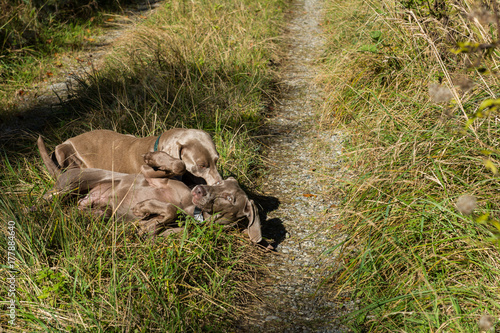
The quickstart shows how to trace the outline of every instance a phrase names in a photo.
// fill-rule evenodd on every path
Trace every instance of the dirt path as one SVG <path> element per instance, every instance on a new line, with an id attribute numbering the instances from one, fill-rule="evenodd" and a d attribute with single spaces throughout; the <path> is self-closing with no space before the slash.
<path id="1" fill-rule="evenodd" d="M 22 95 L 16 92 L 16 99 L 14 103 L 17 111 L 13 113 L 11 117 L 4 122 L 0 121 L 0 142 L 19 135 L 23 135 L 27 130 L 36 132 L 45 127 L 47 122 L 59 109 L 61 101 L 67 101 L 69 92 L 78 84 L 78 80 L 82 80 L 90 73 L 102 67 L 107 55 L 111 53 L 115 45 L 132 33 L 137 24 L 153 13 L 160 5 L 160 0 L 143 0 L 135 5 L 124 8 L 122 15 L 109 15 L 109 19 L 103 27 L 104 33 L 100 36 L 95 36 L 96 41 L 77 51 L 69 51 L 59 57 L 61 70 L 53 75 L 49 80 L 37 83 L 32 86 L 21 89 Z"/>
<path id="2" fill-rule="evenodd" d="M 337 304 L 327 295 L 328 289 L 319 288 L 322 278 L 335 259 L 334 252 L 324 256 L 324 252 L 340 242 L 341 236 L 335 234 L 335 202 L 325 195 L 329 186 L 321 175 L 341 177 L 341 137 L 338 133 L 318 131 L 316 112 L 321 99 L 321 88 L 314 85 L 317 74 L 316 63 L 323 50 L 323 40 L 321 34 L 322 0 L 296 0 L 292 6 L 287 29 L 287 38 L 289 46 L 287 64 L 283 70 L 285 90 L 277 108 L 275 117 L 269 120 L 267 131 L 272 137 L 268 144 L 267 165 L 268 173 L 262 183 L 262 192 L 277 197 L 280 202 L 279 208 L 268 214 L 264 234 L 277 240 L 277 255 L 268 256 L 267 265 L 271 272 L 270 279 L 261 282 L 261 289 L 257 293 L 261 301 L 253 310 L 244 326 L 244 330 L 280 332 L 342 332 L 337 319 L 344 304 Z"/>

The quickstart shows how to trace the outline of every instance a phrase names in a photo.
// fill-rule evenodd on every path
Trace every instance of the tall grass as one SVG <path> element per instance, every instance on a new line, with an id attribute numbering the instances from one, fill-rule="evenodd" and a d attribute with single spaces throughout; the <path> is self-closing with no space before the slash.
<path id="1" fill-rule="evenodd" d="M 42 133 L 51 147 L 70 137 L 92 129 L 105 128 L 141 136 L 156 135 L 174 126 L 204 129 L 212 133 L 221 156 L 220 166 L 223 176 L 234 175 L 248 187 L 259 166 L 258 145 L 252 140 L 266 106 L 274 94 L 276 76 L 270 64 L 279 49 L 276 38 L 280 31 L 283 3 L 276 1 L 262 3 L 250 0 L 228 1 L 215 3 L 208 1 L 169 1 L 109 55 L 105 66 L 79 78 L 79 84 L 71 93 L 73 97 L 49 114 L 49 125 L 36 133 L 3 139 L 2 163 L 8 167 L 1 175 L 0 214 L 2 235 L 8 236 L 8 221 L 15 221 L 17 263 L 17 326 L 8 328 L 19 331 L 93 331 L 173 332 L 230 330 L 233 321 L 242 316 L 241 306 L 251 295 L 252 282 L 256 274 L 254 252 L 238 233 L 223 231 L 216 226 L 199 226 L 187 220 L 186 232 L 166 238 L 139 240 L 133 227 L 114 220 L 98 220 L 76 209 L 74 199 L 46 203 L 41 198 L 54 181 L 47 175 L 34 147 L 36 135 Z M 0 298 L 5 307 L 9 299 L 6 288 L 1 288 Z M 0 316 L 2 326 L 6 326 L 8 317 L 5 310 Z M 7 262 L 6 250 L 0 253 L 2 264 Z M 6 236 L 0 240 L 3 250 L 8 245 Z M 2 277 L 8 274 L 8 266 L 1 266 Z M 35 110 L 27 115 L 36 116 Z"/>
<path id="2" fill-rule="evenodd" d="M 342 246 L 344 251 L 332 279 L 339 292 L 348 292 L 359 302 L 346 321 L 356 331 L 450 332 L 479 332 L 478 319 L 492 315 L 496 324 L 500 313 L 499 285 L 500 260 L 492 218 L 499 218 L 498 178 L 483 160 L 487 159 L 498 166 L 497 144 L 500 125 L 496 116 L 479 119 L 467 130 L 465 126 L 483 100 L 498 95 L 498 78 L 494 75 L 482 75 L 483 70 L 466 65 L 474 60 L 473 55 L 456 55 L 448 50 L 457 48 L 456 43 L 468 41 L 487 43 L 497 40 L 496 27 L 469 20 L 466 15 L 476 8 L 468 1 L 458 2 L 438 1 L 439 7 L 428 7 L 426 2 L 353 1 L 349 6 L 340 2 L 332 2 L 328 11 L 328 50 L 325 62 L 323 79 L 330 93 L 322 117 L 322 126 L 343 128 L 349 135 L 344 148 L 350 180 L 339 184 L 331 180 L 335 190 L 343 193 L 342 219 L 348 238 Z M 455 99 L 454 103 L 434 103 L 429 96 L 429 87 L 433 82 L 449 88 Z M 472 215 L 464 215 L 457 210 L 456 200 L 465 193 L 477 197 L 478 205 Z M 462 91 L 456 83 L 459 77 L 467 77 L 476 84 L 472 90 Z M 484 68 L 495 68 L 499 55 L 494 51 L 491 57 L 484 60 Z M 490 223 L 478 223 L 483 213 L 490 213 Z M 487 157 L 481 152 L 489 149 L 492 153 Z"/>

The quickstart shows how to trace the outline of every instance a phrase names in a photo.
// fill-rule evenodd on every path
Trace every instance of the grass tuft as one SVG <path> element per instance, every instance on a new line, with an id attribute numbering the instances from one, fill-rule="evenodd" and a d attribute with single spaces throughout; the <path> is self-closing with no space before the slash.
<path id="1" fill-rule="evenodd" d="M 473 6 L 466 1 L 460 5 L 446 1 L 438 1 L 443 7 L 427 8 L 425 3 L 359 1 L 348 7 L 339 2 L 331 3 L 328 13 L 328 51 L 324 64 L 324 81 L 330 94 L 322 116 L 322 126 L 343 128 L 348 134 L 344 149 L 349 179 L 342 184 L 331 184 L 344 195 L 342 218 L 347 236 L 337 271 L 332 277 L 339 293 L 348 292 L 359 302 L 346 321 L 356 331 L 446 331 L 479 332 L 478 320 L 486 313 L 498 319 L 500 312 L 499 292 L 500 260 L 493 221 L 499 217 L 498 178 L 485 161 L 484 151 L 496 146 L 500 127 L 496 116 L 479 119 L 467 130 L 467 121 L 485 98 L 495 96 L 499 87 L 497 77 L 483 75 L 481 71 L 467 68 L 467 55 L 456 55 L 449 51 L 462 41 L 489 43 L 497 38 L 495 30 L 480 26 L 478 22 L 464 20 L 462 13 L 469 12 Z M 478 203 L 469 216 L 457 211 L 456 201 L 465 195 L 473 196 Z M 465 76 L 475 84 L 473 90 L 461 89 L 455 78 Z M 486 66 L 494 67 L 499 58 L 496 53 L 484 59 Z M 498 153 L 493 150 L 487 157 L 494 165 L 498 165 Z M 446 87 L 436 100 L 433 83 Z M 485 213 L 489 222 L 479 223 Z"/>

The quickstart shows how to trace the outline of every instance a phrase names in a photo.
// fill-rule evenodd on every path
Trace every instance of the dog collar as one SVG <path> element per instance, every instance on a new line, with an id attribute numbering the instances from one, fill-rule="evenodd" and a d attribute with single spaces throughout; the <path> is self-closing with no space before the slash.
<path id="1" fill-rule="evenodd" d="M 154 147 L 154 152 L 157 152 L 158 150 L 159 141 L 161 136 L 160 134 L 155 142 Z"/>
<path id="2" fill-rule="evenodd" d="M 195 206 L 194 213 L 194 218 L 197 222 L 202 223 L 204 220 L 203 214 L 201 209 L 199 207 Z"/>

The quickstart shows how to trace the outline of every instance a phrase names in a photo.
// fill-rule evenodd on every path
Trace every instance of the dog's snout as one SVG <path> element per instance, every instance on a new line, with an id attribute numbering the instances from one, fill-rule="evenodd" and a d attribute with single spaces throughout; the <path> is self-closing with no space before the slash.
<path id="1" fill-rule="evenodd" d="M 193 190 L 193 194 L 197 196 L 204 196 L 206 195 L 206 191 L 203 187 L 198 185 L 199 186 L 196 186 Z"/>

